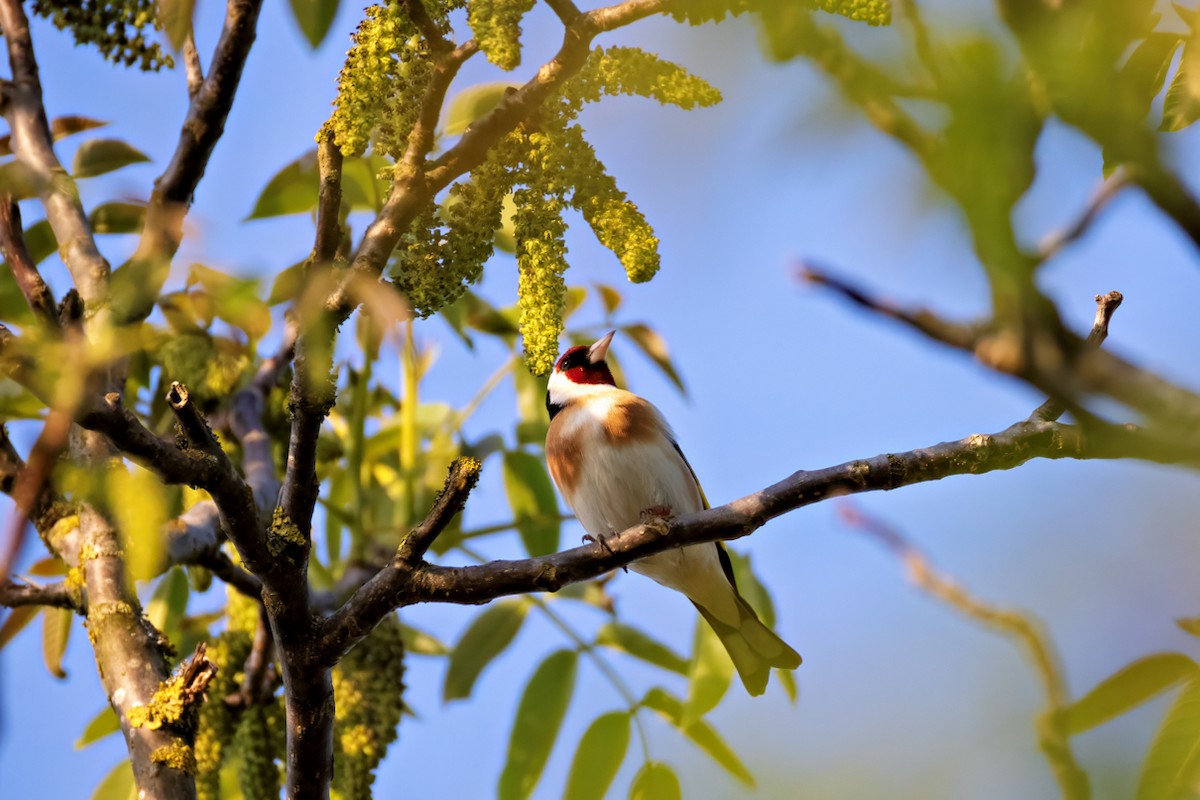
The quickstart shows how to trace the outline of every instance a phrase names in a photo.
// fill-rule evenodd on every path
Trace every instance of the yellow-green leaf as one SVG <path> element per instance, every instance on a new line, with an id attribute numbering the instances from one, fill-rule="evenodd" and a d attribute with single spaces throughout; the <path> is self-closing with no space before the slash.
<path id="1" fill-rule="evenodd" d="M 138 580 L 146 580 L 160 573 L 166 556 L 162 532 L 167 519 L 167 508 L 164 488 L 152 474 L 142 468 L 134 467 L 129 471 L 118 468 L 109 472 L 107 485 L 109 504 L 118 527 L 131 576 Z"/>
<path id="2" fill-rule="evenodd" d="M 132 164 L 150 161 L 145 154 L 122 140 L 112 139 L 92 139 L 81 144 L 75 154 L 72 173 L 76 179 L 91 177 L 111 172 Z"/>
<path id="3" fill-rule="evenodd" d="M 670 767 L 665 763 L 654 761 L 647 761 L 634 777 L 629 794 L 629 800 L 681 800 L 682 794 L 678 778 Z"/>
<path id="4" fill-rule="evenodd" d="M 159 582 L 145 610 L 147 618 L 169 641 L 178 646 L 182 629 L 182 623 L 185 616 L 190 594 L 190 588 L 186 574 L 183 568 L 176 566 L 169 570 Z"/>
<path id="5" fill-rule="evenodd" d="M 42 219 L 27 228 L 24 232 L 26 244 L 34 263 L 39 263 L 57 250 L 57 241 L 48 220 Z"/>
<path id="6" fill-rule="evenodd" d="M 29 624 L 39 611 L 39 607 L 30 605 L 17 607 L 8 611 L 0 627 L 0 650 L 4 647 L 25 627 Z"/>
<path id="7" fill-rule="evenodd" d="M 251 220 L 306 212 L 316 208 L 318 196 L 317 150 L 313 149 L 286 165 L 272 177 L 257 199 L 252 211 L 246 219 Z"/>
<path id="8" fill-rule="evenodd" d="M 1200 677 L 1193 677 L 1185 686 L 1167 713 L 1155 737 L 1143 766 L 1135 800 L 1168 800 L 1191 795 L 1200 771 Z"/>
<path id="9" fill-rule="evenodd" d="M 138 795 L 130 762 L 126 760 L 117 765 L 101 782 L 93 792 L 91 800 L 134 800 Z"/>
<path id="10" fill-rule="evenodd" d="M 1179 653 L 1159 653 L 1134 661 L 1100 683 L 1083 697 L 1063 710 L 1063 722 L 1068 733 L 1072 735 L 1087 731 L 1131 710 L 1185 679 L 1192 678 L 1200 672 L 1197 665 L 1191 658 Z"/>
<path id="11" fill-rule="evenodd" d="M 137 233 L 141 231 L 144 224 L 146 212 L 146 206 L 140 203 L 118 202 L 109 202 L 96 207 L 89 216 L 93 231 L 98 234 L 122 234 Z"/>
<path id="12" fill-rule="evenodd" d="M 323 42 L 329 31 L 338 11 L 339 0 L 291 0 L 291 7 L 293 15 L 305 38 L 314 50 Z"/>
<path id="13" fill-rule="evenodd" d="M 621 331 L 631 338 L 638 347 L 677 387 L 681 394 L 686 395 L 687 390 L 670 357 L 669 351 L 665 341 L 660 334 L 643 324 L 634 324 L 621 327 Z"/>
<path id="14" fill-rule="evenodd" d="M 506 492 L 520 536 L 529 555 L 536 556 L 557 552 L 561 525 L 554 487 L 541 457 L 519 451 L 509 451 L 504 454 L 503 473 Z"/>
<path id="15" fill-rule="evenodd" d="M 572 762 L 563 796 L 564 800 L 603 800 L 625 758 L 630 738 L 630 714 L 624 710 L 604 714 L 595 719 L 583 734 Z"/>
<path id="16" fill-rule="evenodd" d="M 731 682 L 733 671 L 732 662 L 717 636 L 703 619 L 699 618 L 697 622 L 693 657 L 690 665 L 688 694 L 683 713 L 683 725 L 700 720 L 703 716 L 716 707 L 727 691 Z"/>
<path id="17" fill-rule="evenodd" d="M 606 316 L 610 315 L 618 309 L 622 303 L 623 299 L 620 293 L 614 288 L 606 284 L 595 284 L 596 288 L 600 294 L 604 305 Z"/>
<path id="18" fill-rule="evenodd" d="M 120 730 L 119 721 L 111 706 L 105 706 L 88 724 L 74 746 L 76 750 L 81 749 Z"/>
<path id="19" fill-rule="evenodd" d="M 67 115 L 51 120 L 50 127 L 53 140 L 57 141 L 69 135 L 87 130 L 105 126 L 107 122 L 101 121 L 78 115 Z M 0 155 L 12 155 L 11 134 L 0 135 Z"/>
<path id="20" fill-rule="evenodd" d="M 477 616 L 461 637 L 451 653 L 443 690 L 443 699 L 447 701 L 470 696 L 474 683 L 485 667 L 511 643 L 519 631 L 529 608 L 528 600 L 503 600 L 493 604 Z"/>
<path id="21" fill-rule="evenodd" d="M 682 701 L 660 688 L 655 688 L 650 690 L 642 700 L 641 705 L 657 712 L 669 722 L 677 727 L 697 746 L 740 781 L 748 786 L 754 786 L 754 778 L 739 758 L 709 723 L 703 720 L 689 721 L 685 719 L 685 710 Z"/>
<path id="22" fill-rule="evenodd" d="M 74 615 L 70 609 L 47 607 L 42 610 L 43 622 L 43 630 L 42 648 L 45 665 L 52 675 L 60 679 L 67 678 L 61 663 L 70 635 Z"/>
<path id="23" fill-rule="evenodd" d="M 417 655 L 436 656 L 446 656 L 450 651 L 440 640 L 428 633 L 408 625 L 401 625 L 401 631 L 405 652 Z"/>
<path id="24" fill-rule="evenodd" d="M 642 660 L 678 674 L 687 675 L 689 671 L 689 661 L 642 631 L 632 626 L 618 622 L 610 622 L 601 627 L 596 636 L 596 643 L 620 650 Z"/>
<path id="25" fill-rule="evenodd" d="M 158 7 L 158 19 L 172 49 L 178 53 L 182 48 L 192 27 L 195 0 L 156 0 Z"/>
<path id="26" fill-rule="evenodd" d="M 529 797 L 537 783 L 548 759 L 574 690 L 578 655 L 573 650 L 559 650 L 547 657 L 537 668 L 526 686 L 516 713 L 510 738 L 506 763 L 498 784 L 497 795 L 500 800 L 522 800 Z"/>
<path id="27" fill-rule="evenodd" d="M 26 571 L 27 574 L 40 577 L 49 577 L 62 576 L 67 573 L 67 566 L 59 557 L 51 556 L 39 560 L 30 566 Z"/>
<path id="28" fill-rule="evenodd" d="M 518 88 L 516 84 L 505 82 L 492 82 L 470 86 L 457 93 L 449 103 L 446 120 L 443 130 L 445 134 L 453 136 L 463 133 L 467 127 L 481 119 L 493 110 L 503 100 L 506 95 Z"/>

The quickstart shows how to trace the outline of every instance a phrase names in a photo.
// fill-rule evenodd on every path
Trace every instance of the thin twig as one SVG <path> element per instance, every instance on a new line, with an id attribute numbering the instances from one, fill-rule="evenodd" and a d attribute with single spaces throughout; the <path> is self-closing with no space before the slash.
<path id="1" fill-rule="evenodd" d="M 31 310 L 48 328 L 58 328 L 58 318 L 55 301 L 52 293 L 40 275 L 25 242 L 19 207 L 16 201 L 6 196 L 0 196 L 0 247 L 17 283 Z"/>
<path id="2" fill-rule="evenodd" d="M 86 608 L 80 601 L 79 593 L 73 590 L 64 582 L 42 585 L 5 581 L 0 583 L 0 605 L 11 608 L 34 605 L 69 609 L 85 614 Z"/>
<path id="3" fill-rule="evenodd" d="M 1094 193 L 1081 215 L 1072 224 L 1045 237 L 1038 248 L 1038 258 L 1043 261 L 1049 260 L 1060 252 L 1063 248 L 1079 239 L 1086 234 L 1101 212 L 1118 193 L 1132 182 L 1130 169 L 1120 168 L 1108 177 Z"/>
<path id="4" fill-rule="evenodd" d="M 1000 608 L 980 600 L 952 579 L 935 570 L 924 555 L 898 531 L 881 520 L 864 514 L 848 501 L 839 505 L 838 511 L 848 526 L 879 541 L 904 563 L 910 581 L 920 589 L 970 619 L 995 629 L 1013 639 L 1025 650 L 1046 694 L 1046 707 L 1038 719 L 1037 730 L 1040 745 L 1048 760 L 1065 798 L 1080 800 L 1090 797 L 1089 778 L 1078 764 L 1063 726 L 1052 722 L 1061 718 L 1061 711 L 1069 704 L 1069 697 L 1056 648 L 1039 620 L 1031 614 Z"/>
<path id="5" fill-rule="evenodd" d="M 1097 307 L 1092 329 L 1085 340 L 1089 346 L 1098 347 L 1105 341 L 1112 316 L 1123 301 L 1123 295 L 1115 290 L 1103 295 L 1095 295 Z M 1032 413 L 1031 419 L 1037 419 L 1051 421 L 1059 419 L 1068 407 L 1060 400 L 1053 397 L 1047 400 Z"/>
<path id="6" fill-rule="evenodd" d="M 25 469 L 18 473 L 11 494 L 15 505 L 4 548 L 0 553 L 0 582 L 7 580 L 22 548 L 29 521 L 39 504 L 39 500 L 48 483 L 55 464 L 67 445 L 74 412 L 74 408 L 55 408 L 50 411 L 42 431 L 33 447 Z"/>

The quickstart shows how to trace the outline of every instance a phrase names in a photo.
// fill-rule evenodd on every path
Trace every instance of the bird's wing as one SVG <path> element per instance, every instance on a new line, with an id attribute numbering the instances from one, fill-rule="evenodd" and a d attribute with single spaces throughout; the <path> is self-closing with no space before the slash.
<path id="1" fill-rule="evenodd" d="M 700 495 L 704 510 L 708 510 L 710 506 L 703 489 L 696 475 L 695 471 L 691 466 L 678 443 L 672 438 L 671 443 L 677 453 L 690 473 Z"/>

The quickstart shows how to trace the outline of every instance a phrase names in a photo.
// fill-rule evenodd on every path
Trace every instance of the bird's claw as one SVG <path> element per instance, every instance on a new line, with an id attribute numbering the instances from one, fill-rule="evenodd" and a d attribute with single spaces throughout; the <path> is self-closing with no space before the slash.
<path id="1" fill-rule="evenodd" d="M 606 541 L 606 537 L 600 536 L 597 537 L 590 534 L 584 534 L 582 540 L 586 543 L 598 544 L 608 553 L 611 555 L 615 555 L 615 553 Z M 627 572 L 628 570 L 626 566 L 622 566 L 622 569 Z"/>
<path id="2" fill-rule="evenodd" d="M 672 508 L 668 505 L 657 505 L 642 510 L 639 515 L 642 522 L 645 523 L 655 519 L 669 519 L 672 515 Z"/>

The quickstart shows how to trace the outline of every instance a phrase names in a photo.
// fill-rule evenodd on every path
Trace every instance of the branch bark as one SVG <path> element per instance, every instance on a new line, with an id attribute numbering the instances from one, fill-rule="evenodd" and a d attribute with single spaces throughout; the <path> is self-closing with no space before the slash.
<path id="1" fill-rule="evenodd" d="M 0 197 L 0 247 L 18 285 L 32 312 L 49 330 L 58 328 L 58 318 L 55 300 L 50 290 L 40 275 L 25 242 L 19 207 L 16 201 L 9 197 Z"/>
<path id="2" fill-rule="evenodd" d="M 83 614 L 86 609 L 79 596 L 63 582 L 45 585 L 37 585 L 3 580 L 0 584 L 0 605 L 12 608 L 34 605 L 69 609 Z"/>

